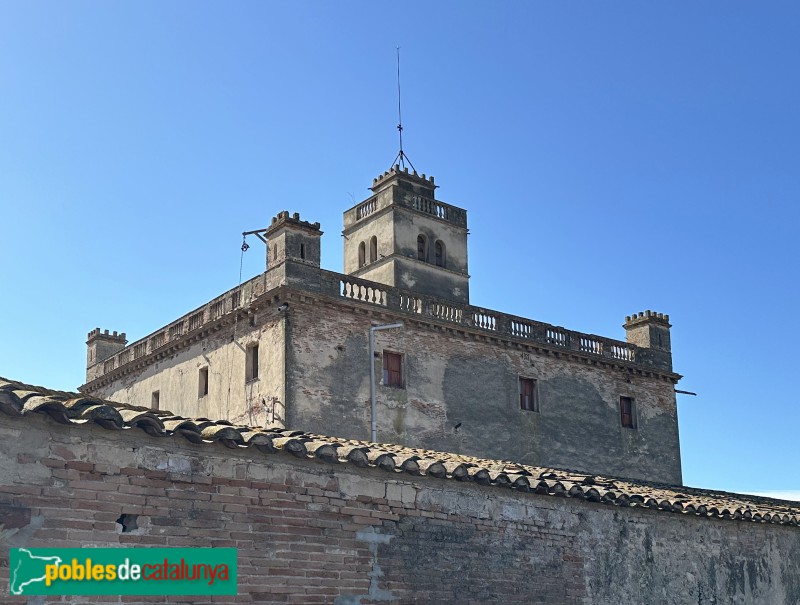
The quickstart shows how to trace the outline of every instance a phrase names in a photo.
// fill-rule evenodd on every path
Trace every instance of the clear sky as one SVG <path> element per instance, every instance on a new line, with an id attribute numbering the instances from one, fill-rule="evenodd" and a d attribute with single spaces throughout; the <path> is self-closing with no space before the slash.
<path id="1" fill-rule="evenodd" d="M 86 332 L 95 327 L 123 331 L 136 340 L 238 283 L 242 231 L 268 226 L 271 216 L 284 209 L 323 224 L 323 267 L 342 269 L 341 212 L 367 196 L 371 179 L 388 168 L 397 152 L 395 46 L 401 46 L 405 149 L 418 171 L 435 175 L 440 199 L 468 209 L 472 303 L 583 331 L 624 340 L 623 316 L 648 308 L 671 315 L 674 368 L 685 376 L 677 387 L 699 395 L 678 397 L 685 483 L 735 491 L 793 491 L 800 500 L 798 379 L 800 219 L 800 5 L 796 2 L 282 2 L 36 2 L 3 0 L 0 11 L 0 376 L 71 391 L 84 381 Z M 245 279 L 264 270 L 263 250 L 254 238 L 244 260 Z"/>

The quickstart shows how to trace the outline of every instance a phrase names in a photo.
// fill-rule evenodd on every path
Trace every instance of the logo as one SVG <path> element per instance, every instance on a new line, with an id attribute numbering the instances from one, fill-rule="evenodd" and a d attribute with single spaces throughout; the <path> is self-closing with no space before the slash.
<path id="1" fill-rule="evenodd" d="M 10 550 L 10 595 L 237 595 L 236 548 L 18 548 Z"/>

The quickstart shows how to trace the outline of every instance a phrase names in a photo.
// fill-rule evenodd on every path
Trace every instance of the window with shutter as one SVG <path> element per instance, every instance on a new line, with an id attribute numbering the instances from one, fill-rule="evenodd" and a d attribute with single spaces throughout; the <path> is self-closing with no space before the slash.
<path id="1" fill-rule="evenodd" d="M 520 408 L 526 411 L 538 411 L 538 403 L 536 395 L 536 379 L 519 377 L 519 386 Z"/>
<path id="2" fill-rule="evenodd" d="M 383 352 L 383 385 L 402 388 L 403 386 L 402 359 L 402 354 L 387 352 Z"/>
<path id="3" fill-rule="evenodd" d="M 621 426 L 627 428 L 635 428 L 635 415 L 634 400 L 629 397 L 622 396 L 620 399 L 620 416 Z"/>

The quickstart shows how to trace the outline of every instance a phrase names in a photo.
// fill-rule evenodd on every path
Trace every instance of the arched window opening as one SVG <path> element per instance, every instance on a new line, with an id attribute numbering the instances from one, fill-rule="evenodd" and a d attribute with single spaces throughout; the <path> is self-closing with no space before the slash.
<path id="1" fill-rule="evenodd" d="M 426 240 L 424 235 L 420 234 L 417 239 L 417 254 L 418 260 L 425 262 L 427 259 Z"/>
<path id="2" fill-rule="evenodd" d="M 373 235 L 370 241 L 370 252 L 369 259 L 371 263 L 377 261 L 377 237 Z"/>
<path id="3" fill-rule="evenodd" d="M 445 256 L 444 245 L 439 239 L 435 243 L 435 262 L 436 266 L 445 267 Z"/>
<path id="4" fill-rule="evenodd" d="M 365 242 L 362 241 L 359 245 L 358 254 L 358 264 L 359 268 L 366 265 L 366 251 Z"/>

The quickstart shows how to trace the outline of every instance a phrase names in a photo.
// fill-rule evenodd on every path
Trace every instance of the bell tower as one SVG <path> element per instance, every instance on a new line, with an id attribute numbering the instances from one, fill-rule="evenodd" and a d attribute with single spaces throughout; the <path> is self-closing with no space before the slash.
<path id="1" fill-rule="evenodd" d="M 436 185 L 432 176 L 420 175 L 396 164 L 393 168 L 373 180 L 372 196 L 344 213 L 344 270 L 346 274 L 431 296 L 463 303 L 469 303 L 469 280 L 467 256 L 467 211 L 435 199 Z"/>

